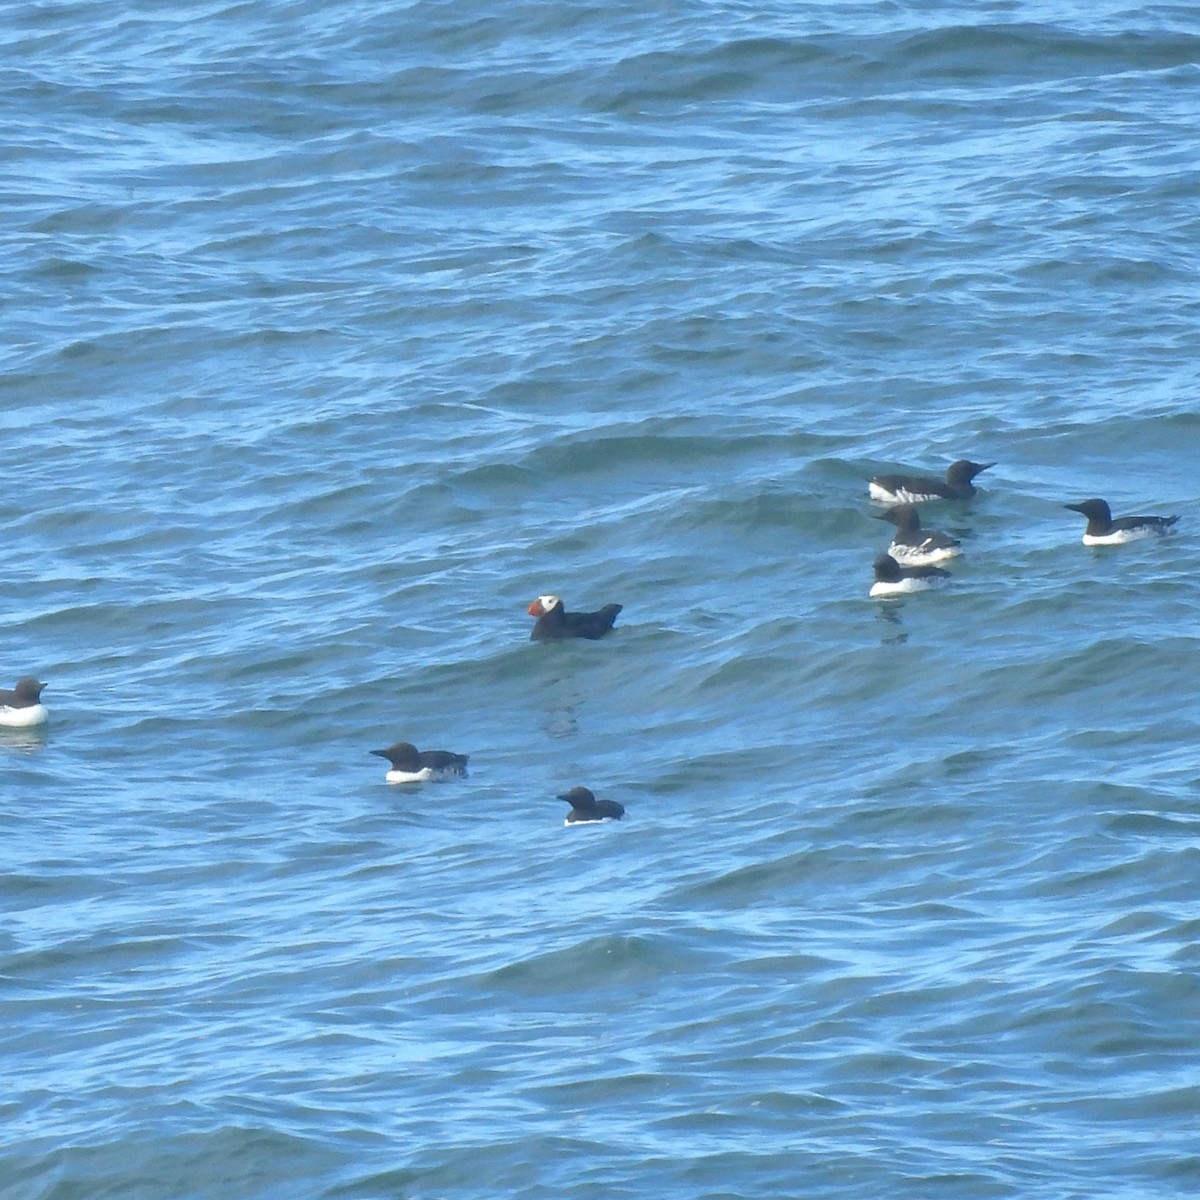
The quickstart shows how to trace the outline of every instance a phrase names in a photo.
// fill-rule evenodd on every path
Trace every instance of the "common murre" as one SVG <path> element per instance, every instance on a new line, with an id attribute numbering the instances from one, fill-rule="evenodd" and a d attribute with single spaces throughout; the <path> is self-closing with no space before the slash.
<path id="1" fill-rule="evenodd" d="M 941 532 L 922 529 L 917 509 L 913 504 L 907 503 L 891 507 L 881 513 L 875 515 L 877 519 L 889 521 L 896 527 L 888 553 L 899 562 L 906 565 L 927 565 L 957 556 L 962 552 L 959 540 Z"/>
<path id="2" fill-rule="evenodd" d="M 1081 513 L 1087 518 L 1087 525 L 1082 537 L 1083 544 L 1092 546 L 1099 545 L 1114 545 L 1144 538 L 1165 535 L 1178 520 L 1178 516 L 1132 516 L 1113 519 L 1109 505 L 1104 499 L 1092 498 L 1077 504 L 1066 504 L 1065 508 Z"/>
<path id="3" fill-rule="evenodd" d="M 577 786 L 572 788 L 567 793 L 561 794 L 557 798 L 570 804 L 571 808 L 564 821 L 564 825 L 622 819 L 625 812 L 623 805 L 613 800 L 597 800 L 592 791 L 585 787 Z"/>
<path id="4" fill-rule="evenodd" d="M 15 728 L 25 728 L 45 723 L 48 718 L 48 711 L 40 700 L 41 692 L 47 686 L 32 676 L 22 676 L 13 689 L 0 689 L 0 726 Z"/>
<path id="5" fill-rule="evenodd" d="M 894 596 L 928 589 L 940 581 L 950 577 L 950 572 L 935 566 L 902 566 L 888 553 L 876 558 L 874 564 L 874 582 L 868 595 L 875 598 Z"/>
<path id="6" fill-rule="evenodd" d="M 370 754 L 387 759 L 392 766 L 384 777 L 387 783 L 423 782 L 427 780 L 466 776 L 468 756 L 443 750 L 419 751 L 409 742 L 398 742 L 385 749 L 370 750 Z"/>
<path id="7" fill-rule="evenodd" d="M 893 504 L 949 499 L 968 499 L 977 491 L 972 481 L 980 473 L 994 466 L 995 462 L 982 464 L 959 459 L 947 469 L 945 481 L 932 477 L 893 475 L 876 476 L 869 482 L 869 494 L 873 500 Z"/>

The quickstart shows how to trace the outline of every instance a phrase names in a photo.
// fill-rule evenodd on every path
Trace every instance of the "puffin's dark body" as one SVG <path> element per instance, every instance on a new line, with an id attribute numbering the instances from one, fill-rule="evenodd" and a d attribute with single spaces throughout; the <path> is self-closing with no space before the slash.
<path id="1" fill-rule="evenodd" d="M 529 640 L 562 640 L 574 638 L 597 640 L 605 636 L 613 627 L 616 618 L 623 606 L 619 604 L 610 604 L 594 612 L 567 612 L 561 600 L 556 596 L 540 596 L 529 605 L 528 613 L 537 618 Z"/>

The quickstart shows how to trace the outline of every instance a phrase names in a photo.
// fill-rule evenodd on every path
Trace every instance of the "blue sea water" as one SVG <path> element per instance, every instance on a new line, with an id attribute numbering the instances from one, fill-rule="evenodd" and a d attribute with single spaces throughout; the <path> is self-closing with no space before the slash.
<path id="1" fill-rule="evenodd" d="M 685 0 L 659 4 L 188 0 L 175 5 L 14 0 L 0 35 L 3 196 L 0 421 L 4 458 L 0 687 L 35 672 L 53 716 L 43 731 L 0 731 L 0 1200 L 471 1200 L 475 1198 L 1135 1198 L 1192 1195 L 1200 1184 L 1200 890 L 1198 394 L 1200 22 L 1193 5 Z M 945 589 L 888 603 L 868 600 L 872 560 L 888 542 L 865 481 L 898 468 L 938 473 L 956 457 L 995 462 L 974 502 L 924 512 L 966 546 Z M 1180 513 L 1174 537 L 1093 551 L 1065 504 L 1096 495 L 1121 512 Z M 528 601 L 550 591 L 576 609 L 623 603 L 615 634 L 599 643 L 530 644 Z M 471 754 L 468 780 L 390 788 L 371 749 L 402 739 Z M 624 822 L 566 829 L 556 794 L 578 783 L 627 805 Z"/>

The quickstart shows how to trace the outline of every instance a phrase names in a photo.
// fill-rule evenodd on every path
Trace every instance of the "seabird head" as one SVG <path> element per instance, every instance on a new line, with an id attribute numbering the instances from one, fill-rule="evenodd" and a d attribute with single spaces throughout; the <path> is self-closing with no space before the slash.
<path id="1" fill-rule="evenodd" d="M 47 686 L 32 676 L 23 676 L 17 682 L 14 691 L 18 699 L 34 704 L 39 702 L 41 692 Z"/>
<path id="2" fill-rule="evenodd" d="M 574 809 L 587 810 L 596 807 L 596 799 L 592 791 L 585 787 L 577 786 L 572 788 L 567 793 L 561 794 L 556 798 L 568 802 Z"/>
<path id="3" fill-rule="evenodd" d="M 966 460 L 959 460 L 950 465 L 947 471 L 947 482 L 952 485 L 969 484 L 977 475 L 994 466 L 995 462 L 981 464 Z"/>
<path id="4" fill-rule="evenodd" d="M 896 527 L 898 531 L 913 532 L 920 530 L 920 520 L 916 506 L 912 504 L 901 504 L 890 507 L 881 513 L 873 514 L 877 519 L 889 521 Z"/>
<path id="5" fill-rule="evenodd" d="M 557 607 L 561 607 L 562 601 L 558 596 L 551 594 L 546 594 L 538 597 L 529 605 L 528 611 L 529 615 L 536 617 L 544 616 Z"/>
<path id="6" fill-rule="evenodd" d="M 398 742 L 385 749 L 378 749 L 369 751 L 373 755 L 383 757 L 389 761 L 395 769 L 411 769 L 419 765 L 419 753 L 413 744 L 405 742 Z"/>
<path id="7" fill-rule="evenodd" d="M 1063 507 L 1080 513 L 1090 520 L 1098 520 L 1106 523 L 1111 521 L 1111 510 L 1109 505 L 1105 500 L 1098 498 L 1092 498 L 1077 504 L 1068 504 Z"/>
<path id="8" fill-rule="evenodd" d="M 874 574 L 876 582 L 897 582 L 903 578 L 900 565 L 895 558 L 888 554 L 883 554 L 874 559 Z"/>

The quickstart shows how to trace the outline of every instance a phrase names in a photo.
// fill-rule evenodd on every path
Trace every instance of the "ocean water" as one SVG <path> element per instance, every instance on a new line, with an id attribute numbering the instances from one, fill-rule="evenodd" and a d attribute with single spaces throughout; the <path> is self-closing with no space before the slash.
<path id="1" fill-rule="evenodd" d="M 476 0 L 192 0 L 174 5 L 14 0 L 0 35 L 4 159 L 0 687 L 35 672 L 53 716 L 43 731 L 0 731 L 0 1200 L 484 1200 L 1177 1197 L 1200 1187 L 1200 765 L 1197 761 L 1200 236 L 1195 149 L 1200 28 L 1193 6 L 1069 0 L 477 4 Z M 947 587 L 891 603 L 868 600 L 872 560 L 888 543 L 865 481 L 903 467 L 936 473 L 960 456 L 994 463 L 972 503 L 925 508 L 925 522 L 964 539 Z M 1067 503 L 1097 495 L 1123 512 L 1180 513 L 1174 537 L 1092 551 Z M 527 603 L 550 590 L 575 609 L 624 604 L 615 634 L 599 643 L 530 644 Z M 471 754 L 468 780 L 390 788 L 371 749 L 401 739 Z M 565 829 L 558 793 L 578 783 L 627 805 L 625 821 Z"/>

